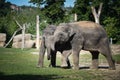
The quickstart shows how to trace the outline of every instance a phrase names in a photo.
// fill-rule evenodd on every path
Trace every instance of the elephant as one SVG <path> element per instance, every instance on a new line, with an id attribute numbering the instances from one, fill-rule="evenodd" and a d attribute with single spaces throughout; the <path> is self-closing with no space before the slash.
<path id="1" fill-rule="evenodd" d="M 49 66 L 49 67 L 52 66 L 52 67 L 56 67 L 56 56 L 57 50 L 52 50 L 50 44 L 51 42 L 49 38 L 53 35 L 55 30 L 56 30 L 56 26 L 54 25 L 48 25 L 48 27 L 46 27 L 43 31 L 42 38 L 41 42 L 42 40 L 39 54 L 38 66 L 36 67 L 43 67 L 44 57 L 45 51 L 47 48 L 47 59 L 52 61 L 50 63 Z M 61 52 L 62 56 L 62 63 L 61 67 L 70 67 L 70 62 L 68 58 L 68 57 L 70 53 L 70 51 L 62 51 L 62 52 L 59 50 Z"/>
<path id="2" fill-rule="evenodd" d="M 73 59 L 73 69 L 74 69 L 78 70 L 79 68 L 79 53 L 81 50 L 85 50 L 90 52 L 92 55 L 92 64 L 91 68 L 95 69 L 99 69 L 98 68 L 99 63 L 98 65 L 99 52 L 100 53 L 105 56 L 105 57 L 107 60 L 109 65 L 109 69 L 111 70 L 115 70 L 116 69 L 115 66 L 115 62 L 112 57 L 111 49 L 109 44 L 109 40 L 107 36 L 106 32 L 102 26 L 101 25 L 91 21 L 77 21 L 79 22 L 63 23 L 61 24 L 57 26 L 57 27 L 52 37 L 50 38 L 52 38 L 51 45 L 52 50 L 57 50 L 57 48 L 58 46 L 67 51 L 67 50 L 71 50 Z"/>

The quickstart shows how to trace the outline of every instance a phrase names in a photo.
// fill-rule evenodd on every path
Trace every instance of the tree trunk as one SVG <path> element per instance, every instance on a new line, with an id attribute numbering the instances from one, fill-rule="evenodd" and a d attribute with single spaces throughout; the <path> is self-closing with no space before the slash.
<path id="1" fill-rule="evenodd" d="M 21 49 L 23 50 L 25 47 L 25 24 L 23 24 L 22 33 L 22 44 Z"/>
<path id="2" fill-rule="evenodd" d="M 99 9 L 98 10 L 98 14 L 96 11 L 95 7 L 91 6 L 92 12 L 93 15 L 96 23 L 100 24 L 100 16 L 102 8 L 103 3 L 100 3 Z"/>
<path id="3" fill-rule="evenodd" d="M 77 14 L 75 12 L 74 17 L 74 21 L 77 21 Z"/>
<path id="4" fill-rule="evenodd" d="M 36 22 L 36 49 L 39 49 L 40 45 L 40 41 L 39 37 L 40 39 L 39 28 L 39 16 L 37 14 L 36 19 L 37 17 Z"/>

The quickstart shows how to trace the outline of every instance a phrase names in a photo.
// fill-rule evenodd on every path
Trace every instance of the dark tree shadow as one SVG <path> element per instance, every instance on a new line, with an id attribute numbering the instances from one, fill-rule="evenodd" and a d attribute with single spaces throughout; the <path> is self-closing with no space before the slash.
<path id="1" fill-rule="evenodd" d="M 22 76 L 22 74 L 8 75 L 4 75 L 4 74 L 0 72 L 0 80 L 54 80 L 60 78 L 58 79 L 62 78 L 63 78 L 63 77 L 55 75 L 38 75 L 24 74 Z"/>

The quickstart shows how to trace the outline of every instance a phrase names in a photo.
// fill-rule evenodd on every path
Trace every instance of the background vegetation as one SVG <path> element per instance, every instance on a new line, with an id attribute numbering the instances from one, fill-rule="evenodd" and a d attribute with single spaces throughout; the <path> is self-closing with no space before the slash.
<path id="1" fill-rule="evenodd" d="M 26 33 L 37 34 L 35 33 L 36 25 L 36 15 L 39 15 L 40 17 L 40 31 L 42 34 L 42 30 L 47 26 L 45 25 L 52 24 L 56 24 L 56 25 L 63 22 L 72 22 L 74 21 L 74 17 L 73 14 L 76 13 L 77 13 L 78 17 L 78 21 L 85 20 L 87 20 L 94 21 L 93 14 L 92 16 L 91 6 L 95 6 L 96 9 L 98 9 L 99 4 L 102 3 L 103 3 L 103 6 L 100 19 L 100 23 L 106 30 L 109 37 L 109 38 L 113 38 L 114 43 L 120 43 L 120 10 L 119 3 L 120 5 L 120 0 L 75 0 L 74 7 L 65 7 L 64 2 L 66 1 L 64 0 L 30 0 L 30 3 L 32 3 L 37 6 L 36 7 L 28 6 L 19 6 L 19 10 L 12 10 L 10 7 L 11 3 L 10 2 L 6 2 L 6 0 L 0 0 L 0 33 L 6 33 L 7 35 L 7 41 L 8 41 L 14 32 L 18 27 L 14 19 L 15 19 L 22 25 L 25 23 L 29 24 L 29 26 L 26 30 Z M 19 33 L 21 33 L 20 31 Z"/>

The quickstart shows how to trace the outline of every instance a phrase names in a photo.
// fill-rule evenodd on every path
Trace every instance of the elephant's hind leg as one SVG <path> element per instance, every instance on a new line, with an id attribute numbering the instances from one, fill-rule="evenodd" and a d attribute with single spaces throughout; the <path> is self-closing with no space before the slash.
<path id="1" fill-rule="evenodd" d="M 98 69 L 99 61 L 98 63 L 99 53 L 98 51 L 90 51 L 90 52 L 92 55 L 92 64 L 91 68 L 94 69 Z"/>
<path id="2" fill-rule="evenodd" d="M 100 49 L 100 53 L 105 56 L 105 57 L 107 60 L 109 65 L 109 69 L 114 70 L 115 70 L 115 63 L 112 57 L 110 48 L 107 44 L 107 46 L 105 46 Z"/>
<path id="3" fill-rule="evenodd" d="M 61 55 L 62 55 L 61 59 L 62 63 L 61 67 L 66 67 L 70 68 L 71 66 L 69 59 L 70 58 L 68 58 L 71 53 L 71 50 L 66 50 L 62 52 Z"/>

